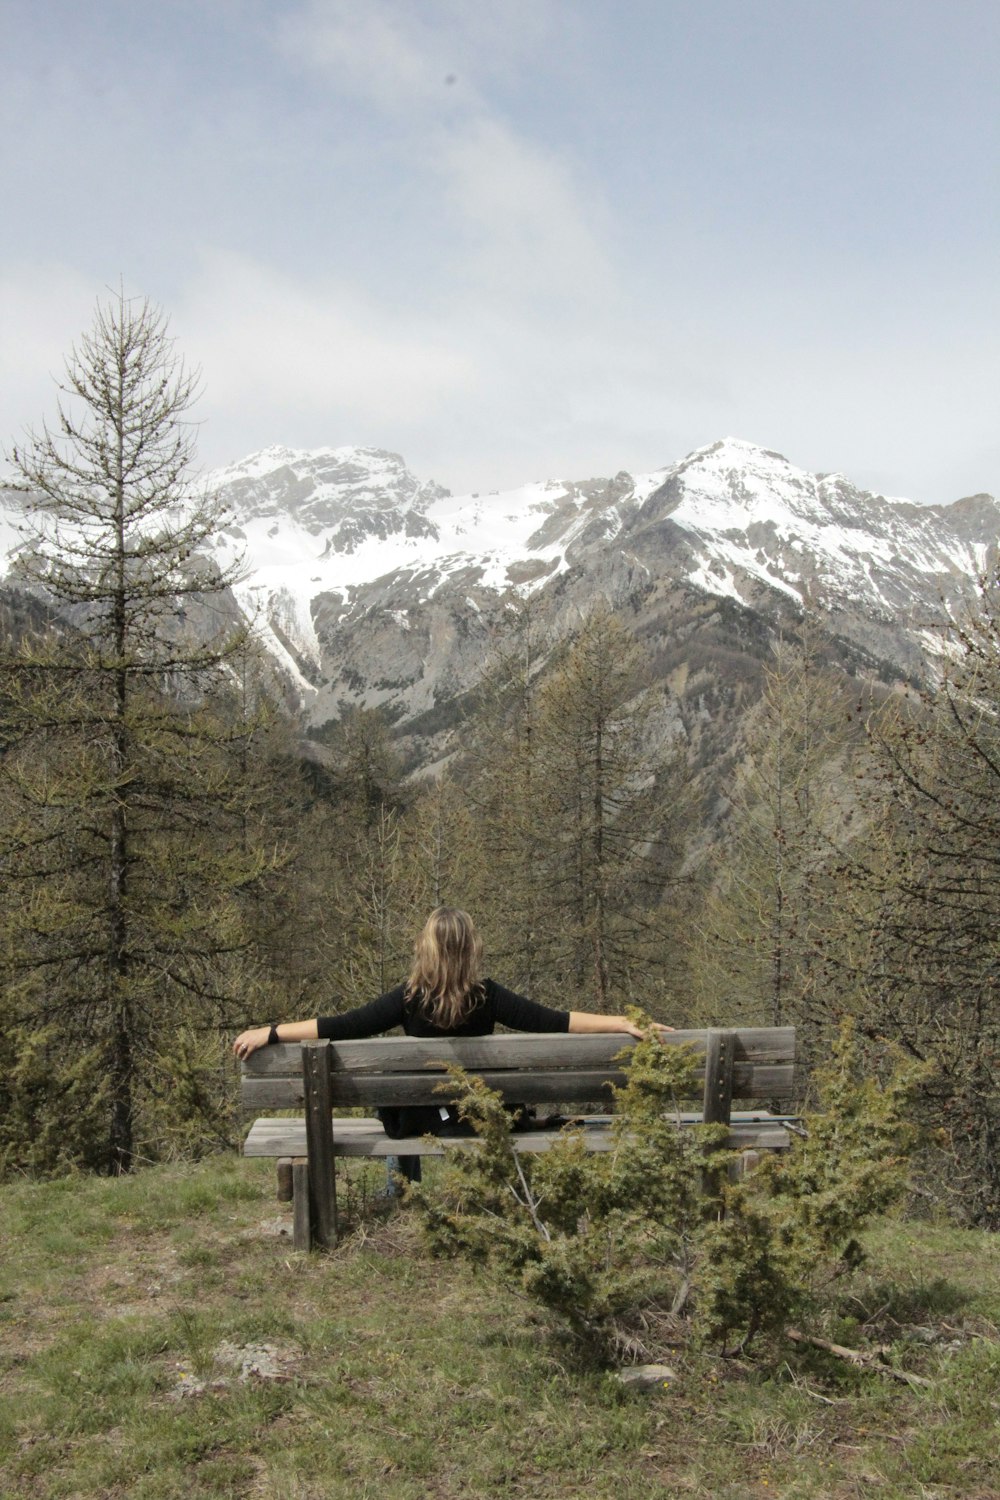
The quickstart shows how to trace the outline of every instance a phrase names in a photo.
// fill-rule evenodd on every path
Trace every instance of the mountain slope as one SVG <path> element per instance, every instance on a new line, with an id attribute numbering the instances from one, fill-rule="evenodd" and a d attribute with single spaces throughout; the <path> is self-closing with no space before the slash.
<path id="1" fill-rule="evenodd" d="M 257 610 L 272 649 L 296 676 L 309 721 L 317 726 L 351 704 L 382 705 L 405 721 L 473 684 L 505 594 L 533 595 L 557 635 L 600 594 L 617 606 L 628 600 L 643 614 L 677 590 L 772 615 L 808 600 L 859 659 L 895 665 L 902 674 L 920 673 L 926 654 L 940 649 L 934 629 L 944 607 L 957 607 L 996 555 L 1000 506 L 985 494 L 944 506 L 920 507 L 860 490 L 842 475 L 814 475 L 753 444 L 727 438 L 654 473 L 603 480 L 535 482 L 509 492 L 455 497 L 410 475 L 398 456 L 368 449 L 343 448 L 303 452 L 273 448 L 209 477 L 232 507 L 231 524 L 219 539 L 220 562 L 244 551 L 249 572 L 240 601 Z"/>

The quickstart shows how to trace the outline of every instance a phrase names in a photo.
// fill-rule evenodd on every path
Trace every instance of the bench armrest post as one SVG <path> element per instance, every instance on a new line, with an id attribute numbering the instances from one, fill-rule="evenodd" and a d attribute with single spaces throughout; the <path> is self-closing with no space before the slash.
<path id="1" fill-rule="evenodd" d="M 735 1057 L 735 1032 L 711 1029 L 706 1034 L 705 1075 L 703 1106 L 703 1121 L 707 1124 L 730 1124 L 733 1089 L 733 1073 Z"/>
<path id="2" fill-rule="evenodd" d="M 304 1043 L 302 1047 L 302 1070 L 309 1165 L 309 1190 L 310 1216 L 314 1238 L 321 1247 L 333 1247 L 336 1243 L 337 1234 L 335 1178 L 334 1171 L 329 1042 L 317 1044 Z"/>

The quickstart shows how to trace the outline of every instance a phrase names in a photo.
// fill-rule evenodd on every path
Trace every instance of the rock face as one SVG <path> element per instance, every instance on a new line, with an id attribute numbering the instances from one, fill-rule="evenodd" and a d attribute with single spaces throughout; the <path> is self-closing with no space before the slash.
<path id="1" fill-rule="evenodd" d="M 447 496 L 447 492 L 435 484 L 421 484 L 406 468 L 400 455 L 369 449 L 345 448 L 302 452 L 274 446 L 212 475 L 211 486 L 222 492 L 231 507 L 235 525 L 263 518 L 279 525 L 281 517 L 287 516 L 310 535 L 323 538 L 325 552 L 352 553 L 368 539 L 384 539 L 400 530 L 411 537 L 433 536 L 433 530 L 422 513 L 430 502 Z"/>
<path id="2" fill-rule="evenodd" d="M 622 611 L 650 649 L 658 676 L 673 687 L 675 725 L 692 734 L 711 733 L 735 706 L 741 679 L 751 679 L 777 623 L 808 603 L 847 669 L 891 677 L 920 676 L 940 647 L 936 625 L 972 595 L 977 577 L 996 560 L 1000 507 L 988 494 L 926 508 L 860 490 L 842 475 L 814 475 L 751 443 L 727 438 L 653 473 L 583 481 L 537 481 L 510 492 L 457 497 L 410 474 L 399 456 L 373 449 L 266 450 L 208 477 L 229 508 L 215 546 L 220 565 L 243 555 L 247 578 L 237 591 L 240 606 L 251 612 L 313 732 L 353 705 L 382 706 L 410 738 L 414 763 L 434 757 L 455 706 L 479 679 L 493 634 L 516 596 L 532 598 L 538 618 L 554 639 L 572 630 L 601 597 Z M 0 549 L 10 552 L 19 539 L 0 515 Z"/>

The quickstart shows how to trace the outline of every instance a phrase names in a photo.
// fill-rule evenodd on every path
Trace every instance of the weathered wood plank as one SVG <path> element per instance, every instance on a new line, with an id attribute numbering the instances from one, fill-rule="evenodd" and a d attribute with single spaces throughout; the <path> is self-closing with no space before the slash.
<path id="1" fill-rule="evenodd" d="M 580 1070 L 610 1067 L 617 1055 L 629 1052 L 635 1040 L 622 1034 L 569 1035 L 565 1033 L 525 1034 L 495 1034 L 488 1037 L 456 1038 L 379 1037 L 360 1041 L 330 1043 L 332 1069 L 356 1074 L 429 1071 L 443 1071 L 451 1063 L 476 1072 L 510 1069 L 551 1071 L 559 1069 Z"/>
<path id="2" fill-rule="evenodd" d="M 315 1240 L 326 1249 L 334 1246 L 337 1238 L 334 1145 L 331 1120 L 332 1108 L 327 1049 L 302 1048 L 302 1067 L 305 1096 L 305 1121 L 309 1163 L 310 1219 Z"/>
<path id="3" fill-rule="evenodd" d="M 731 1031 L 709 1030 L 706 1047 L 703 1104 L 703 1119 L 706 1124 L 728 1123 L 734 1090 L 735 1033 Z"/>
<path id="4" fill-rule="evenodd" d="M 747 1100 L 774 1099 L 794 1099 L 800 1096 L 803 1081 L 794 1064 L 747 1064 L 736 1062 L 733 1071 L 732 1097 Z"/>
<path id="5" fill-rule="evenodd" d="M 508 1101 L 525 1103 L 582 1102 L 601 1100 L 609 1083 L 623 1084 L 626 1075 L 618 1070 L 559 1069 L 553 1072 L 524 1073 L 487 1071 L 480 1075 Z M 395 1104 L 439 1103 L 448 1098 L 447 1081 L 435 1072 L 412 1074 L 373 1074 L 331 1075 L 331 1106 L 373 1108 Z M 793 1064 L 750 1064 L 737 1062 L 733 1069 L 732 1098 L 746 1101 L 794 1098 L 796 1094 L 796 1074 Z M 243 1079 L 241 1101 L 244 1112 L 252 1115 L 267 1110 L 303 1108 L 304 1090 L 301 1078 L 271 1077 Z M 435 1092 L 440 1083 L 445 1083 L 446 1092 Z"/>
<path id="6" fill-rule="evenodd" d="M 621 1051 L 635 1045 L 630 1037 L 619 1034 L 598 1033 L 588 1035 L 499 1033 L 483 1038 L 420 1038 L 395 1036 L 313 1045 L 329 1046 L 333 1071 L 380 1072 L 443 1068 L 451 1062 L 475 1071 L 508 1067 L 583 1068 L 608 1065 Z M 737 1063 L 780 1064 L 795 1061 L 794 1027 L 782 1028 L 740 1028 L 734 1030 L 734 1056 Z M 301 1070 L 301 1043 L 261 1048 L 241 1065 L 247 1079 L 298 1075 Z M 690 1045 L 699 1056 L 706 1050 L 705 1030 L 684 1030 L 664 1035 L 664 1045 Z"/>
<path id="7" fill-rule="evenodd" d="M 332 1074 L 330 1081 L 332 1107 L 360 1107 L 375 1108 L 385 1105 L 441 1104 L 457 1096 L 461 1087 L 451 1084 L 446 1076 L 432 1072 L 416 1074 Z M 572 1099 L 583 1101 L 601 1099 L 610 1084 L 624 1082 L 624 1073 L 594 1069 L 570 1071 L 520 1073 L 513 1070 L 481 1072 L 478 1076 L 510 1102 L 543 1103 Z M 302 1108 L 304 1091 L 301 1079 L 247 1079 L 243 1083 L 242 1104 L 247 1112 L 280 1108 Z"/>
<path id="8" fill-rule="evenodd" d="M 294 1131 L 304 1130 L 304 1120 L 280 1117 L 260 1117 L 249 1129 L 247 1140 L 276 1135 L 290 1129 Z M 377 1117 L 353 1115 L 332 1117 L 331 1123 L 336 1138 L 344 1131 L 366 1131 L 377 1134 L 384 1133 L 383 1125 Z M 739 1125 L 758 1124 L 778 1124 L 783 1126 L 799 1117 L 774 1114 L 767 1110 L 732 1110 L 731 1122 Z M 670 1114 L 671 1120 L 675 1120 L 682 1126 L 701 1123 L 701 1113 L 697 1110 L 686 1110 Z M 590 1127 L 608 1128 L 615 1117 L 610 1113 L 582 1115 Z"/>
<path id="9" fill-rule="evenodd" d="M 293 1245 L 296 1250 L 309 1251 L 311 1247 L 311 1230 L 309 1192 L 309 1161 L 304 1155 L 294 1157 L 292 1165 L 293 1187 Z M 305 1129 L 302 1121 L 302 1148 L 305 1144 Z"/>

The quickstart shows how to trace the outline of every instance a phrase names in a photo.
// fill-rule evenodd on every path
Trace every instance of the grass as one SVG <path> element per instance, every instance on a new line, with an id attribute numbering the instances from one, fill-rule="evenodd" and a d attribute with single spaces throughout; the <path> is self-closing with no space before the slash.
<path id="1" fill-rule="evenodd" d="M 486 1495 L 612 1500 L 882 1497 L 979 1500 L 1000 1495 L 996 1434 L 1000 1402 L 1000 1239 L 936 1226 L 884 1220 L 868 1237 L 868 1265 L 830 1295 L 823 1336 L 855 1346 L 880 1344 L 886 1361 L 931 1379 L 930 1388 L 913 1388 L 855 1370 L 821 1351 L 788 1346 L 768 1365 L 720 1360 L 708 1352 L 676 1356 L 677 1379 L 647 1395 L 626 1392 L 610 1374 L 581 1371 L 565 1359 L 527 1305 L 456 1265 L 427 1258 L 410 1214 L 368 1208 L 333 1255 L 302 1257 L 290 1249 L 288 1212 L 273 1200 L 273 1165 L 223 1158 L 194 1166 L 156 1168 L 116 1181 L 81 1179 L 0 1188 L 0 1497 L 127 1497 L 131 1500 L 230 1496 L 292 1500 L 463 1500 Z"/>

